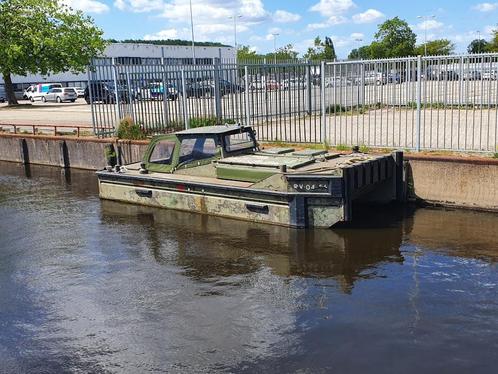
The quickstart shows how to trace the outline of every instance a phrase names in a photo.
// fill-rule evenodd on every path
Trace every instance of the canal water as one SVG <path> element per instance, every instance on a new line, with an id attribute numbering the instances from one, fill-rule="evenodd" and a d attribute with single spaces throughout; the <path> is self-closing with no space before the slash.
<path id="1" fill-rule="evenodd" d="M 0 163 L 0 373 L 245 373 L 469 373 L 495 373 L 498 362 L 498 214 L 436 209 L 365 209 L 355 225 L 331 230 L 295 230 L 205 216 L 99 201 L 94 173 L 78 171 L 63 173 L 60 169 Z"/>

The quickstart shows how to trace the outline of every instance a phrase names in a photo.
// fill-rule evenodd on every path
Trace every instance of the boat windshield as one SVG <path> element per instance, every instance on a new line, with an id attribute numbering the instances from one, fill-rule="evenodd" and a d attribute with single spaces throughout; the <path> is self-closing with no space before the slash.
<path id="1" fill-rule="evenodd" d="M 149 163 L 167 165 L 171 164 L 173 152 L 176 144 L 176 140 L 170 140 L 166 139 L 158 142 L 155 147 L 151 154 Z"/>
<path id="2" fill-rule="evenodd" d="M 217 151 L 216 144 L 213 138 L 210 138 L 202 136 L 197 138 L 188 138 L 182 139 L 180 147 L 180 152 L 179 163 L 182 164 L 205 159 L 210 158 L 215 156 Z"/>
<path id="3" fill-rule="evenodd" d="M 227 152 L 232 152 L 251 149 L 255 148 L 255 143 L 249 132 L 241 132 L 243 133 L 238 133 L 225 136 L 225 148 Z"/>

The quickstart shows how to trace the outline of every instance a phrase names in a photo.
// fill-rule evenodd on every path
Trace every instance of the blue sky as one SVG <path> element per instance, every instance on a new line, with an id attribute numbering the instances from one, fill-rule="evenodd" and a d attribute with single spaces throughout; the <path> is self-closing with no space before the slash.
<path id="1" fill-rule="evenodd" d="M 273 50 L 273 34 L 279 34 L 276 38 L 276 45 L 293 44 L 296 50 L 302 53 L 311 45 L 315 36 L 330 36 L 334 41 L 339 58 L 346 57 L 351 49 L 371 41 L 379 23 L 386 19 L 396 16 L 406 20 L 417 34 L 419 42 L 423 42 L 426 28 L 428 40 L 446 37 L 455 43 L 457 52 L 464 52 L 470 41 L 479 35 L 488 38 L 498 23 L 498 3 L 467 0 L 419 0 L 408 3 L 402 0 L 286 0 L 192 0 L 196 41 L 215 41 L 234 45 L 234 24 L 230 16 L 237 15 L 238 45 L 249 45 L 260 53 Z M 104 31 L 107 38 L 124 39 L 162 39 L 173 38 L 190 39 L 190 17 L 188 0 L 60 0 L 71 6 L 82 10 L 93 18 Z M 435 16 L 424 21 L 416 16 Z"/>

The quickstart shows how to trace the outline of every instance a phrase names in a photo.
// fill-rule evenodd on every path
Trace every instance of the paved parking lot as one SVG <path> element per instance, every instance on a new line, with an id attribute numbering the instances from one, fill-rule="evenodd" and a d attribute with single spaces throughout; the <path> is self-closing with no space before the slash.
<path id="1" fill-rule="evenodd" d="M 8 108 L 6 104 L 0 104 L 0 125 L 13 124 L 62 125 L 70 126 L 71 125 L 92 127 L 91 107 L 82 99 L 78 99 L 75 103 L 45 103 L 39 102 L 31 103 L 28 101 L 20 101 L 21 106 L 13 108 Z"/>

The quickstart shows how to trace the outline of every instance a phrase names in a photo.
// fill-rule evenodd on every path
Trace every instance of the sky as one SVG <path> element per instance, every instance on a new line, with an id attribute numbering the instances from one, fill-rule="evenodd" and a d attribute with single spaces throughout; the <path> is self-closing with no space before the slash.
<path id="1" fill-rule="evenodd" d="M 271 52 L 276 47 L 292 44 L 295 50 L 302 54 L 311 46 L 316 36 L 332 38 L 339 58 L 345 58 L 352 49 L 371 42 L 379 24 L 385 20 L 397 16 L 406 20 L 416 34 L 419 43 L 423 43 L 427 32 L 427 40 L 446 38 L 455 43 L 456 52 L 464 52 L 471 40 L 481 37 L 489 38 L 493 29 L 498 27 L 498 3 L 467 0 L 421 0 L 408 2 L 403 0 L 225 0 L 192 0 L 194 31 L 196 41 L 212 41 L 235 45 L 234 20 L 235 15 L 237 30 L 237 45 L 248 45 L 259 53 Z M 106 38 L 119 39 L 191 39 L 189 0 L 59 0 L 90 15 L 104 31 Z"/>

